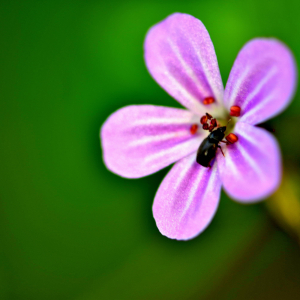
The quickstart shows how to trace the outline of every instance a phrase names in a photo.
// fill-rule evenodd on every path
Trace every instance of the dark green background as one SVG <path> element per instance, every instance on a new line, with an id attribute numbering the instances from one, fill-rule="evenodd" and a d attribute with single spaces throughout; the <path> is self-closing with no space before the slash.
<path id="1" fill-rule="evenodd" d="M 209 228 L 196 239 L 186 242 L 169 240 L 160 234 L 152 217 L 151 206 L 157 188 L 168 169 L 146 178 L 135 180 L 122 179 L 106 170 L 99 145 L 99 129 L 106 117 L 120 107 L 131 104 L 154 104 L 172 106 L 180 106 L 160 88 L 149 75 L 143 62 L 143 40 L 149 27 L 176 11 L 189 13 L 202 20 L 209 32 L 215 46 L 224 84 L 239 49 L 251 38 L 261 36 L 274 36 L 284 41 L 300 61 L 300 12 L 299 1 L 260 0 L 236 1 L 199 0 L 195 1 L 93 1 L 89 0 L 67 1 L 2 1 L 0 3 L 0 122 L 1 156 L 0 201 L 0 299 L 56 300 L 65 299 L 87 300 L 104 299 L 272 299 L 300 299 L 300 254 L 298 245 L 276 226 L 269 216 L 263 204 L 244 206 L 231 201 L 223 194 L 218 212 Z M 285 166 L 300 164 L 299 125 L 300 100 L 297 94 L 295 100 L 283 114 L 271 121 L 281 145 Z"/>

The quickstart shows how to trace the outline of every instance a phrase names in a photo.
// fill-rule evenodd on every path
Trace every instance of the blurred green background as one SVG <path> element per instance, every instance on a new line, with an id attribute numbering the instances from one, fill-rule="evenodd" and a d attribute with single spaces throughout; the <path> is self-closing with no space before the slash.
<path id="1" fill-rule="evenodd" d="M 209 32 L 214 43 L 224 84 L 239 49 L 251 38 L 261 36 L 274 36 L 287 43 L 300 62 L 300 1 L 234 0 L 112 1 L 75 0 L 71 1 L 2 1 L 0 3 L 0 75 L 0 125 L 1 151 L 0 210 L 0 299 L 56 300 L 65 299 L 83 300 L 108 299 L 272 299 L 300 299 L 300 246 L 274 220 L 264 204 L 245 206 L 231 201 L 223 192 L 219 209 L 212 223 L 205 232 L 193 240 L 186 242 L 170 240 L 160 234 L 152 217 L 151 206 L 157 188 L 168 169 L 139 180 L 125 180 L 111 173 L 104 167 L 99 141 L 99 129 L 108 115 L 120 107 L 132 104 L 153 104 L 180 107 L 177 103 L 160 88 L 149 75 L 143 62 L 143 40 L 149 27 L 176 11 L 189 13 L 202 20 Z M 300 157 L 299 127 L 300 101 L 298 93 L 293 102 L 284 113 L 269 122 L 275 129 L 283 154 L 286 180 L 292 179 L 299 186 L 293 174 L 298 174 Z M 299 200 L 296 188 L 290 191 Z"/>

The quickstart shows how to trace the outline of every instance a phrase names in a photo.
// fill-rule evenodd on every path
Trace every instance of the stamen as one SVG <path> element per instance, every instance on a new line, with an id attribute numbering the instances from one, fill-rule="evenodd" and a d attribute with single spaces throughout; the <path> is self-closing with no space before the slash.
<path id="1" fill-rule="evenodd" d="M 241 108 L 238 106 L 231 106 L 230 111 L 230 116 L 240 117 L 238 116 L 240 116 Z"/>
<path id="2" fill-rule="evenodd" d="M 229 134 L 224 138 L 231 144 L 233 144 L 238 141 L 238 138 L 235 134 L 231 133 Z"/>
<path id="3" fill-rule="evenodd" d="M 193 124 L 190 128 L 190 132 L 191 134 L 195 134 L 196 133 L 198 129 L 198 125 L 197 124 Z"/>
<path id="4" fill-rule="evenodd" d="M 208 105 L 214 103 L 215 101 L 216 100 L 212 97 L 207 97 L 203 99 L 203 103 L 204 105 Z"/>
<path id="5" fill-rule="evenodd" d="M 201 127 L 205 130 L 209 130 L 210 132 L 214 131 L 212 130 L 218 126 L 217 120 L 212 117 L 209 113 L 205 113 L 207 114 L 205 115 L 200 118 L 200 122 L 203 126 Z"/>
<path id="6" fill-rule="evenodd" d="M 213 118 L 210 114 L 206 113 L 207 118 L 210 120 Z"/>
<path id="7" fill-rule="evenodd" d="M 206 122 L 205 125 L 204 123 L 202 128 L 205 130 L 208 130 L 209 126 Z"/>
<path id="8" fill-rule="evenodd" d="M 215 127 L 214 125 L 210 125 L 209 128 L 210 133 Z"/>
<path id="9" fill-rule="evenodd" d="M 205 115 L 201 117 L 200 122 L 202 125 L 206 123 L 208 119 L 206 115 Z"/>

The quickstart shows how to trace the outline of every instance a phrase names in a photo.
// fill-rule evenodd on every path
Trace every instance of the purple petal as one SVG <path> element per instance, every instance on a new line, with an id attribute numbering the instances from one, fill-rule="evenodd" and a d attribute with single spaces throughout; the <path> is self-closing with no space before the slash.
<path id="1" fill-rule="evenodd" d="M 215 163 L 211 169 L 200 166 L 196 161 L 196 153 L 192 153 L 175 164 L 171 170 L 164 179 L 159 188 L 155 197 L 153 208 L 153 213 L 157 226 L 162 234 L 172 239 L 185 240 L 193 238 L 204 230 L 211 221 L 217 209 L 219 201 L 221 185 L 217 168 Z"/>
<path id="2" fill-rule="evenodd" d="M 264 121 L 281 112 L 289 103 L 295 90 L 296 82 L 296 65 L 292 54 L 288 48 L 282 43 L 274 39 L 254 39 L 246 44 L 239 53 L 232 68 L 225 90 L 224 99 L 225 106 L 229 109 L 234 105 L 241 107 L 241 116 L 240 121 L 250 124 L 256 124 Z"/>
<path id="3" fill-rule="evenodd" d="M 135 105 L 122 108 L 111 115 L 106 121 L 102 127 L 101 132 L 101 136 L 104 160 L 108 169 L 122 176 L 130 178 L 136 178 L 148 175 L 157 171 L 163 168 L 196 150 L 204 137 L 204 130 L 199 130 L 194 136 L 190 131 L 191 125 L 195 123 L 199 123 L 199 117 L 186 110 L 166 107 L 147 105 L 136 106 Z"/>
<path id="4" fill-rule="evenodd" d="M 223 147 L 225 158 L 219 151 L 217 154 L 217 160 L 220 174 L 224 188 L 231 197 L 241 202 L 252 202 L 261 200 L 274 192 L 279 186 L 281 178 L 281 159 L 279 147 L 275 138 L 268 132 L 263 129 L 244 123 L 238 122 L 235 128 L 235 132 L 239 140 L 234 144 Z"/>
<path id="5" fill-rule="evenodd" d="M 216 103 L 221 101 L 223 96 L 223 86 L 213 45 L 206 29 L 201 21 L 187 14 L 175 13 L 165 19 L 150 29 L 146 37 L 144 48 L 145 48 L 145 57 L 147 68 L 153 77 L 167 92 L 184 106 L 202 116 L 206 111 L 212 112 L 217 107 Z M 205 97 L 214 97 L 216 100 L 215 104 L 203 106 L 202 102 Z M 219 109 L 222 109 L 220 105 Z"/>

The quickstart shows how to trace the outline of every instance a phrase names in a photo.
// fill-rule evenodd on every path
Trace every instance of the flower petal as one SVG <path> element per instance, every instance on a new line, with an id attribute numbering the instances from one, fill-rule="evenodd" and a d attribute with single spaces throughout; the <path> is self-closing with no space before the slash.
<path id="1" fill-rule="evenodd" d="M 196 150 L 199 146 L 204 137 L 204 131 L 200 130 L 195 135 L 191 134 L 190 129 L 193 123 L 199 123 L 199 117 L 186 110 L 166 107 L 147 105 L 135 105 L 122 108 L 111 115 L 106 121 L 102 127 L 101 132 L 101 136 L 104 160 L 108 169 L 122 176 L 130 178 L 136 178 L 148 175 L 157 171 L 163 168 Z"/>
<path id="2" fill-rule="evenodd" d="M 261 200 L 274 192 L 279 186 L 281 178 L 281 159 L 279 147 L 275 138 L 268 132 L 263 129 L 245 123 L 237 122 L 234 133 L 238 136 L 238 140 L 235 144 L 222 147 L 226 157 L 223 157 L 221 153 L 217 152 L 217 160 L 220 174 L 224 188 L 229 195 L 240 202 L 252 202 Z"/>
<path id="3" fill-rule="evenodd" d="M 264 121 L 276 115 L 284 109 L 289 103 L 295 90 L 296 82 L 296 65 L 292 54 L 288 48 L 278 40 L 272 39 L 254 39 L 246 44 L 239 53 L 235 61 L 225 88 L 224 100 L 225 106 L 229 109 L 234 105 L 241 107 L 241 114 L 240 121 L 250 124 L 256 124 Z"/>
<path id="4" fill-rule="evenodd" d="M 153 213 L 157 226 L 162 234 L 172 239 L 185 240 L 193 238 L 204 230 L 211 221 L 217 209 L 220 195 L 221 185 L 217 168 L 215 162 L 212 169 L 201 166 L 196 162 L 196 153 L 192 153 L 175 164 L 171 170 L 164 179 L 159 188 L 155 197 L 153 208 Z"/>
<path id="5" fill-rule="evenodd" d="M 222 100 L 223 96 L 223 86 L 213 45 L 206 29 L 201 21 L 187 14 L 175 13 L 165 19 L 150 29 L 146 37 L 144 48 L 145 48 L 145 59 L 147 67 L 153 77 L 167 92 L 184 106 L 202 116 L 206 111 L 212 112 L 217 106 L 216 104 Z M 205 97 L 215 97 L 216 103 L 204 106 L 202 102 Z M 223 109 L 220 105 L 219 109 Z"/>

